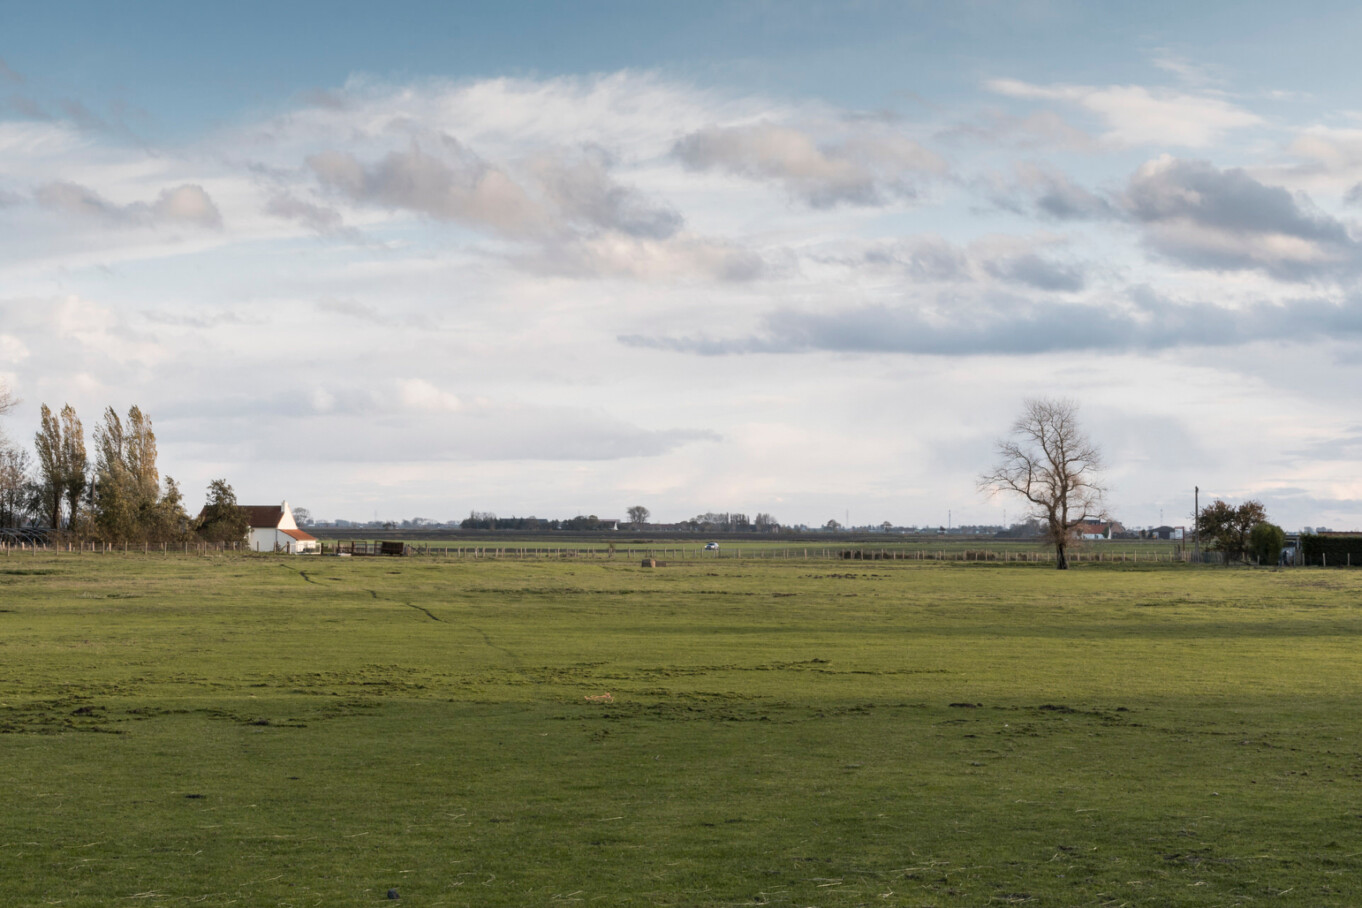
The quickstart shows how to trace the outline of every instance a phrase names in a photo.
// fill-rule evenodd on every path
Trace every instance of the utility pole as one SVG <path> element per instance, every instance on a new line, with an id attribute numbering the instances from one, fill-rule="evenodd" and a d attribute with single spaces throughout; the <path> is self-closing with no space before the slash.
<path id="1" fill-rule="evenodd" d="M 1200 562 L 1199 516 L 1199 486 L 1194 486 L 1194 532 L 1195 536 L 1194 549 L 1196 561 Z"/>

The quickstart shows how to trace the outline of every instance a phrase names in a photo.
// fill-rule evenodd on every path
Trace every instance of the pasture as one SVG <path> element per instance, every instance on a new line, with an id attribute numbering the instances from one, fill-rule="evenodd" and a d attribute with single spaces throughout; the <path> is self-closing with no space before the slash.
<path id="1" fill-rule="evenodd" d="M 1176 905 L 1354 905 L 1362 903 L 1362 575 L 1342 570 L 1281 571 L 1117 564 L 1084 564 L 1064 574 L 1040 565 L 715 559 L 644 570 L 636 561 L 458 560 L 16 554 L 0 564 L 0 904 L 165 904 L 334 906 L 384 903 L 391 888 L 410 906 L 649 905 L 677 906 Z"/>

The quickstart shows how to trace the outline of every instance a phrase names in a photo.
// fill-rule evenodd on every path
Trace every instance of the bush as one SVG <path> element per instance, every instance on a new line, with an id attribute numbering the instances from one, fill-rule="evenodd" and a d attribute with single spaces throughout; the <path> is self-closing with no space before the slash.
<path id="1" fill-rule="evenodd" d="M 1261 522 L 1252 527 L 1249 537 L 1249 550 L 1261 565 L 1277 565 L 1285 542 L 1285 533 L 1279 526 L 1266 522 Z"/>
<path id="2" fill-rule="evenodd" d="M 1301 540 L 1302 564 L 1317 566 L 1321 565 L 1332 566 L 1362 565 L 1362 536 L 1356 535 L 1325 536 L 1317 535 L 1302 535 Z"/>

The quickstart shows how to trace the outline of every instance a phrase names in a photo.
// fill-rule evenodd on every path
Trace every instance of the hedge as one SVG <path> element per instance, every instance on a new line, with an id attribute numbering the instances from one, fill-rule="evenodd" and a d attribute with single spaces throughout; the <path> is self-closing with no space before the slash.
<path id="1" fill-rule="evenodd" d="M 1301 535 L 1301 551 L 1302 563 L 1306 565 L 1347 566 L 1351 565 L 1362 566 L 1362 535 L 1334 536 L 1309 535 Z"/>

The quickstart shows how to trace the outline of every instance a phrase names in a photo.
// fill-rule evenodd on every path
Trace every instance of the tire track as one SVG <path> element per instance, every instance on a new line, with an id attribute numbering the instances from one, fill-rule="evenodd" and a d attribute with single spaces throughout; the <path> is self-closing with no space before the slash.
<path id="1" fill-rule="evenodd" d="M 474 631 L 480 636 L 487 647 L 503 654 L 508 657 L 517 669 L 520 667 L 520 661 L 517 655 L 509 649 L 494 643 L 490 637 L 485 631 L 478 627 L 470 624 L 465 624 L 464 626 Z"/>
<path id="2" fill-rule="evenodd" d="M 415 604 L 411 602 L 399 602 L 403 605 L 423 613 L 433 621 L 445 623 L 443 620 L 424 607 Z M 374 600 L 379 601 L 383 601 L 377 592 L 371 589 L 363 590 L 369 593 Z"/>

